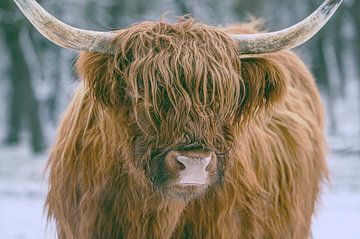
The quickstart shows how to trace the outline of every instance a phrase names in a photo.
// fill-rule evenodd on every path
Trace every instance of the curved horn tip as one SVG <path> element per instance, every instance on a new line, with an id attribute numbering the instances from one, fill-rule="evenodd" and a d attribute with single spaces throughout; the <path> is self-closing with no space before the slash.
<path id="1" fill-rule="evenodd" d="M 106 32 L 92 31 L 73 27 L 61 21 L 52 15 L 47 11 L 35 0 L 13 0 L 26 17 L 39 32 L 49 40 L 62 47 L 82 51 L 87 51 L 105 53 L 112 53 L 112 43 L 117 34 L 112 32 Z"/>
<path id="2" fill-rule="evenodd" d="M 337 9 L 339 5 L 341 5 L 343 1 L 344 0 L 326 0 L 323 4 L 327 6 L 322 9 L 327 13 L 332 11 L 332 9 Z"/>
<path id="3" fill-rule="evenodd" d="M 330 5 L 335 4 L 341 4 L 343 0 L 329 0 L 329 3 Z"/>
<path id="4" fill-rule="evenodd" d="M 294 48 L 304 43 L 314 36 L 328 21 L 332 17 L 343 1 L 344 0 L 325 0 L 319 8 L 302 21 L 287 28 L 279 31 L 265 33 L 249 34 L 236 34 L 232 36 L 238 41 L 241 54 L 249 55 L 254 54 L 269 53 L 281 50 Z"/>

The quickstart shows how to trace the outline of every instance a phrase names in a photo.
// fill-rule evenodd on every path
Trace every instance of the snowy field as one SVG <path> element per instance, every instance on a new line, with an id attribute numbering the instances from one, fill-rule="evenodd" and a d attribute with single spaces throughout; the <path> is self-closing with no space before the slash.
<path id="1" fill-rule="evenodd" d="M 22 148 L 0 148 L 0 239 L 51 239 L 55 238 L 51 225 L 47 226 L 43 209 L 46 187 L 44 172 L 44 168 L 46 161 L 46 156 L 33 156 L 26 150 Z M 359 152 L 351 153 L 347 152 L 335 153 L 329 156 L 329 164 L 332 175 L 332 184 L 326 189 L 313 224 L 313 231 L 314 239 L 360 239 L 360 161 Z"/>

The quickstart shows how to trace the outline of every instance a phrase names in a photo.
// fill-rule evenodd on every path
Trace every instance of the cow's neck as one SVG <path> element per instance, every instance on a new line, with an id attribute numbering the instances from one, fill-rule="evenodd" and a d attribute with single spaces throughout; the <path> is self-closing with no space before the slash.
<path id="1" fill-rule="evenodd" d="M 125 234 L 125 238 L 170 238 L 175 229 L 177 223 L 185 207 L 185 203 L 180 201 L 160 199 L 160 196 L 155 195 L 149 198 L 135 199 L 123 203 L 126 209 L 121 212 L 120 226 Z"/>

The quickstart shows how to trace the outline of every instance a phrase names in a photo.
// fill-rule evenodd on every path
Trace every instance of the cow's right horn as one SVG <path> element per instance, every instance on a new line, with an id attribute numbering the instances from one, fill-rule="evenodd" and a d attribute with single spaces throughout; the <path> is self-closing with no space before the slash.
<path id="1" fill-rule="evenodd" d="M 243 55 L 269 53 L 285 49 L 291 49 L 304 43 L 315 35 L 328 21 L 335 12 L 342 2 L 342 0 L 326 0 L 317 10 L 305 19 L 297 24 L 285 29 L 275 32 L 252 34 L 236 34 L 232 37 L 238 42 L 240 53 Z"/>
<path id="2" fill-rule="evenodd" d="M 85 30 L 72 27 L 60 21 L 50 14 L 35 1 L 33 0 L 14 0 L 14 1 L 20 9 L 37 30 L 48 39 L 61 47 L 73 49 L 81 51 L 86 51 L 106 53 L 112 53 L 112 42 L 117 33 L 111 32 L 102 32 Z"/>

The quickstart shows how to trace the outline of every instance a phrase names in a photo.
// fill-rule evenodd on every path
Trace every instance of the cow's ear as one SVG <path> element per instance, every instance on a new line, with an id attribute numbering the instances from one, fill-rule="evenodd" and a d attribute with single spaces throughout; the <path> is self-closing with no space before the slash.
<path id="1" fill-rule="evenodd" d="M 276 104 L 282 101 L 286 91 L 286 79 L 285 72 L 282 66 L 278 64 L 273 60 L 267 58 L 257 57 L 250 58 L 241 59 L 241 73 L 244 89 L 242 96 L 241 107 L 241 114 L 248 115 L 261 111 L 264 109 L 271 109 Z"/>
<path id="2" fill-rule="evenodd" d="M 124 93 L 119 91 L 124 88 L 121 85 L 121 81 L 119 77 L 114 70 L 115 69 L 113 56 L 105 54 L 98 53 L 82 52 L 77 60 L 76 65 L 77 72 L 81 80 L 83 80 L 86 89 L 91 96 L 95 102 L 99 103 L 103 106 L 108 107 L 117 107 L 120 103 L 121 99 L 124 95 Z"/>

